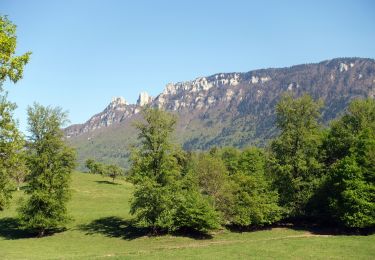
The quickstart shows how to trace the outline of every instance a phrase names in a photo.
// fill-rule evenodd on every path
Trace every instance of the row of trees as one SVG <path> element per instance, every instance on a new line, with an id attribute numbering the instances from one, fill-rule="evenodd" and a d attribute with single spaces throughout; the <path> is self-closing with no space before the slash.
<path id="1" fill-rule="evenodd" d="M 113 183 L 117 177 L 122 176 L 125 174 L 124 170 L 120 167 L 118 165 L 110 164 L 109 165 L 102 163 L 96 161 L 92 159 L 87 159 L 85 163 L 86 168 L 90 171 L 88 172 L 94 174 L 99 174 L 103 176 L 108 176 L 112 179 Z"/>
<path id="2" fill-rule="evenodd" d="M 232 225 L 240 227 L 256 227 L 274 223 L 281 220 L 300 220 L 329 223 L 354 228 L 375 227 L 375 101 L 372 99 L 352 101 L 345 115 L 331 123 L 329 128 L 319 125 L 321 102 L 314 102 L 308 94 L 296 99 L 289 95 L 282 97 L 276 108 L 277 116 L 276 123 L 280 134 L 264 149 L 252 147 L 241 150 L 230 147 L 212 149 L 208 152 L 184 152 L 170 141 L 177 119 L 170 114 L 156 109 L 146 108 L 143 112 L 144 120 L 136 125 L 139 131 L 140 146 L 132 151 L 132 166 L 129 173 L 129 180 L 135 184 L 136 189 L 131 206 L 131 211 L 141 225 L 151 227 L 154 231 L 163 230 L 192 229 L 205 232 L 223 225 Z"/>
<path id="3" fill-rule="evenodd" d="M 39 236 L 43 236 L 46 230 L 52 230 L 62 226 L 68 219 L 66 204 L 70 196 L 69 187 L 70 175 L 75 166 L 75 152 L 64 143 L 63 138 L 62 126 L 66 121 L 67 115 L 58 108 L 44 107 L 37 104 L 28 108 L 28 122 L 30 135 L 26 140 L 17 127 L 17 124 L 13 117 L 16 105 L 7 100 L 7 93 L 2 86 L 6 80 L 15 83 L 22 78 L 24 66 L 28 63 L 31 53 L 15 56 L 16 46 L 16 26 L 9 21 L 6 17 L 0 16 L 0 139 L 0 210 L 4 210 L 9 203 L 16 185 L 18 190 L 22 181 L 27 180 L 25 192 L 28 196 L 19 206 L 18 211 L 21 228 L 37 231 Z"/>

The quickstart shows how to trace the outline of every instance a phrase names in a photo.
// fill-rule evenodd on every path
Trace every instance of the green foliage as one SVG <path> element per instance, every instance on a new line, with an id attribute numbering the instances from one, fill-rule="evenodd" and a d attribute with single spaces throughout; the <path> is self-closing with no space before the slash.
<path id="1" fill-rule="evenodd" d="M 15 172 L 16 168 L 21 162 L 20 152 L 23 146 L 23 138 L 20 132 L 18 131 L 16 123 L 13 117 L 13 113 L 16 106 L 12 102 L 7 101 L 6 96 L 2 96 L 0 92 L 0 210 L 3 210 L 8 204 L 12 196 L 13 187 L 11 177 Z"/>
<path id="2" fill-rule="evenodd" d="M 108 165 L 106 169 L 106 175 L 110 177 L 111 178 L 112 178 L 113 183 L 117 177 L 124 175 L 124 172 L 122 168 L 116 165 Z"/>
<path id="3" fill-rule="evenodd" d="M 363 172 L 361 168 L 357 163 L 354 157 L 346 157 L 336 162 L 331 168 L 330 173 L 329 185 L 330 189 L 329 204 L 331 216 L 336 219 L 339 223 L 349 227 L 354 227 L 361 228 L 375 226 L 375 187 L 374 182 L 370 182 L 363 176 Z"/>
<path id="4" fill-rule="evenodd" d="M 190 172 L 191 178 L 195 180 L 202 194 L 211 198 L 213 207 L 220 213 L 223 224 L 229 224 L 232 218 L 233 213 L 232 213 L 234 201 L 233 190 L 233 184 L 230 180 L 227 168 L 224 163 L 220 158 L 209 154 L 201 153 L 192 158 Z"/>
<path id="5" fill-rule="evenodd" d="M 2 88 L 2 83 L 7 79 L 15 83 L 22 78 L 23 74 L 24 66 L 28 63 L 31 53 L 29 52 L 19 56 L 15 56 L 16 49 L 17 43 L 16 30 L 16 26 L 12 22 L 8 20 L 6 16 L 0 16 L 0 79 L 0 91 Z"/>
<path id="6" fill-rule="evenodd" d="M 348 113 L 334 123 L 330 129 L 324 142 L 326 150 L 326 159 L 328 166 L 328 171 L 329 175 L 327 179 L 325 188 L 327 192 L 329 213 L 330 217 L 334 218 L 338 223 L 348 227 L 354 227 L 359 228 L 375 226 L 375 102 L 372 98 L 365 100 L 357 100 L 351 103 L 349 107 Z"/>
<path id="7" fill-rule="evenodd" d="M 135 183 L 136 188 L 131 205 L 131 214 L 135 215 L 138 221 L 141 225 L 151 227 L 153 231 L 164 230 L 172 231 L 183 228 L 193 229 L 198 231 L 205 232 L 218 226 L 218 217 L 209 204 L 198 191 L 194 189 L 194 185 L 189 187 L 189 192 L 186 192 L 183 184 L 189 181 L 184 174 L 183 166 L 186 165 L 186 158 L 179 149 L 175 149 L 170 142 L 170 137 L 174 129 L 176 121 L 174 117 L 162 111 L 156 109 L 146 108 L 143 112 L 144 122 L 140 122 L 136 126 L 139 130 L 138 138 L 141 142 L 140 149 L 133 149 L 131 174 L 130 179 Z"/>
<path id="8" fill-rule="evenodd" d="M 117 177 L 124 175 L 124 171 L 121 167 L 112 164 L 108 165 L 97 162 L 92 159 L 87 159 L 85 165 L 89 170 L 90 173 L 95 174 L 99 174 L 104 176 L 108 176 L 113 179 L 113 183 Z"/>
<path id="9" fill-rule="evenodd" d="M 136 128 L 139 130 L 138 139 L 142 143 L 139 149 L 133 148 L 131 160 L 132 162 L 131 177 L 135 183 L 142 182 L 144 178 L 150 178 L 158 183 L 162 185 L 166 185 L 175 180 L 182 168 L 178 164 L 177 159 L 174 155 L 174 147 L 170 142 L 170 138 L 176 123 L 176 119 L 172 115 L 156 109 L 146 108 L 142 113 L 145 122 L 139 122 L 135 124 Z"/>
<path id="10" fill-rule="evenodd" d="M 355 100 L 349 105 L 348 112 L 341 118 L 333 122 L 324 141 L 324 148 L 326 152 L 326 160 L 328 164 L 334 163 L 335 161 L 358 152 L 357 148 L 362 147 L 362 142 L 367 142 L 366 140 L 374 140 L 375 124 L 375 103 L 374 99 L 368 99 L 366 100 Z M 360 157 L 364 158 L 366 157 L 362 156 Z"/>
<path id="11" fill-rule="evenodd" d="M 27 152 L 26 150 L 22 150 L 17 153 L 16 159 L 14 164 L 11 170 L 11 176 L 14 181 L 15 182 L 17 187 L 16 187 L 18 191 L 20 190 L 20 186 L 25 182 L 29 173 L 29 170 L 26 164 Z"/>
<path id="12" fill-rule="evenodd" d="M 219 217 L 217 213 L 211 205 L 209 199 L 201 194 L 197 189 L 192 189 L 190 188 L 182 192 L 176 211 L 175 221 L 175 225 L 181 229 L 185 228 L 194 230 L 205 233 L 213 229 L 219 228 L 220 226 L 218 221 Z"/>
<path id="13" fill-rule="evenodd" d="M 29 130 L 31 134 L 29 142 L 27 163 L 30 170 L 27 192 L 29 196 L 26 202 L 23 203 L 19 209 L 20 221 L 23 227 L 29 229 L 36 230 L 39 236 L 43 236 L 46 231 L 51 231 L 64 225 L 68 219 L 67 210 L 67 203 L 70 197 L 69 186 L 71 173 L 75 166 L 75 153 L 72 149 L 65 145 L 61 128 L 66 119 L 66 114 L 62 112 L 58 107 L 54 109 L 36 104 L 28 109 L 28 116 Z"/>
<path id="14" fill-rule="evenodd" d="M 104 164 L 97 162 L 92 159 L 87 159 L 89 160 L 86 160 L 85 166 L 88 168 L 90 173 L 95 174 L 105 175 L 106 173 L 106 166 Z"/>
<path id="15" fill-rule="evenodd" d="M 134 193 L 134 198 L 131 205 L 131 214 L 135 214 L 139 224 L 143 226 L 151 227 L 153 231 L 164 230 L 172 231 L 176 229 L 175 222 L 175 216 L 178 202 L 177 197 L 177 190 L 175 186 L 171 185 L 160 185 L 155 180 L 144 178 L 144 183 L 136 185 L 136 189 Z"/>
<path id="16" fill-rule="evenodd" d="M 265 173 L 265 165 L 266 157 L 263 151 L 258 148 L 253 147 L 245 149 L 240 155 L 238 163 L 239 167 L 237 172 L 231 176 L 232 180 L 236 184 L 235 193 L 235 199 L 233 217 L 232 223 L 241 226 L 262 226 L 267 224 L 271 224 L 279 220 L 281 211 L 278 205 L 278 193 L 272 189 L 271 184 Z"/>
<path id="17" fill-rule="evenodd" d="M 280 203 L 284 208 L 288 217 L 298 217 L 307 215 L 307 205 L 317 189 L 320 185 L 323 165 L 320 161 L 321 132 L 318 122 L 320 115 L 319 111 L 321 107 L 320 102 L 314 102 L 310 96 L 306 95 L 296 99 L 291 96 L 284 96 L 278 104 L 276 109 L 277 115 L 276 123 L 281 132 L 279 136 L 271 142 L 271 154 L 270 163 L 275 185 L 278 189 L 280 196 Z"/>
<path id="18" fill-rule="evenodd" d="M 250 226 L 261 226 L 273 223 L 280 219 L 280 209 L 278 205 L 278 195 L 276 191 L 271 188 L 271 184 L 265 173 L 265 165 L 266 157 L 263 151 L 258 148 L 248 148 L 243 151 L 226 147 L 222 149 L 213 149 L 208 153 L 201 153 L 191 158 L 189 177 L 199 186 L 201 193 L 210 198 L 212 204 L 221 217 L 223 223 L 229 225 L 233 225 L 245 227 Z"/>
<path id="19" fill-rule="evenodd" d="M 239 165 L 239 161 L 240 151 L 237 149 L 233 147 L 225 147 L 221 149 L 220 150 L 220 155 L 229 173 L 229 174 L 233 174 L 238 171 Z"/>
<path id="20" fill-rule="evenodd" d="M 12 175 L 14 177 L 19 168 L 23 163 L 22 159 L 19 155 L 23 145 L 23 138 L 19 131 L 18 131 L 16 122 L 13 118 L 13 114 L 17 106 L 7 100 L 7 93 L 4 91 L 2 86 L 5 80 L 8 79 L 12 82 L 15 83 L 22 78 L 23 73 L 23 69 L 29 59 L 30 53 L 19 56 L 15 56 L 17 42 L 16 33 L 16 26 L 12 23 L 4 16 L 0 16 L 0 211 L 4 209 L 8 204 L 12 196 L 13 187 L 11 179 Z"/>

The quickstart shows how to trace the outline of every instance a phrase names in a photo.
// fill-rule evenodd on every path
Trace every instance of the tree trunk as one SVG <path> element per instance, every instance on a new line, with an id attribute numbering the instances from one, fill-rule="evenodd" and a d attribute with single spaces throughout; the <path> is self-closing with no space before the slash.
<path id="1" fill-rule="evenodd" d="M 43 237 L 45 233 L 45 229 L 43 228 L 39 230 L 38 236 L 39 238 Z"/>

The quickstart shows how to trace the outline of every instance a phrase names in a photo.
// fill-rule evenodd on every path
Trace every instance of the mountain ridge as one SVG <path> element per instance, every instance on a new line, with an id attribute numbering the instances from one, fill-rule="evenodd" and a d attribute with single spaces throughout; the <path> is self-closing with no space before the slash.
<path id="1" fill-rule="evenodd" d="M 81 159 L 85 156 L 89 156 L 99 159 L 109 159 L 124 165 L 123 158 L 128 156 L 129 143 L 126 139 L 135 139 L 135 132 L 130 123 L 139 117 L 138 113 L 144 105 L 148 105 L 166 110 L 176 114 L 180 119 L 177 128 L 176 142 L 181 143 L 186 150 L 207 149 L 213 146 L 233 145 L 239 147 L 250 145 L 265 145 L 268 139 L 272 138 L 276 132 L 274 125 L 275 114 L 273 109 L 283 93 L 289 92 L 297 96 L 308 93 L 315 99 L 322 99 L 325 103 L 325 107 L 322 111 L 322 120 L 325 124 L 344 111 L 350 100 L 356 98 L 375 97 L 375 60 L 368 58 L 336 58 L 317 63 L 303 64 L 280 68 L 259 69 L 246 72 L 218 73 L 205 77 L 198 77 L 193 80 L 167 84 L 162 93 L 153 98 L 149 97 L 147 93 L 142 93 L 136 104 L 129 104 L 122 98 L 115 99 L 101 112 L 95 115 L 83 124 L 73 125 L 64 130 L 70 142 L 77 147 Z M 98 152 L 87 152 L 96 148 Z M 105 151 L 105 155 L 101 154 L 101 150 Z"/>

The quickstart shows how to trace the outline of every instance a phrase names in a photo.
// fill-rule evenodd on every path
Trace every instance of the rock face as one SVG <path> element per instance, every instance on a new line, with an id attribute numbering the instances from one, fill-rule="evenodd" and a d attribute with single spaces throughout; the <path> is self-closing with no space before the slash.
<path id="1" fill-rule="evenodd" d="M 82 134 L 94 131 L 98 129 L 111 126 L 111 125 L 119 123 L 137 113 L 137 106 L 133 105 L 129 105 L 123 97 L 113 97 L 109 105 L 105 108 L 103 112 L 95 115 L 86 122 L 87 123 L 81 124 L 73 125 L 65 129 L 65 133 L 68 138 L 81 135 Z"/>
<path id="2" fill-rule="evenodd" d="M 129 142 L 135 138 L 134 130 L 129 122 L 135 118 L 141 107 L 147 104 L 176 113 L 179 117 L 176 139 L 182 144 L 185 149 L 207 149 L 213 146 L 220 146 L 231 145 L 239 147 L 250 145 L 265 145 L 277 132 L 274 126 L 275 114 L 275 106 L 282 95 L 289 92 L 296 96 L 308 93 L 315 99 L 322 99 L 325 104 L 322 114 L 322 122 L 327 123 L 344 111 L 350 101 L 355 98 L 374 97 L 375 93 L 375 60 L 371 59 L 351 58 L 339 58 L 314 64 L 308 64 L 276 69 L 263 69 L 242 73 L 221 73 L 206 77 L 200 77 L 191 81 L 167 84 L 163 92 L 153 99 L 149 97 L 147 93 L 141 93 L 136 105 L 127 104 L 124 99 L 115 98 L 104 111 L 94 116 L 84 124 L 68 127 L 65 131 L 77 148 L 78 152 L 95 150 L 95 158 L 103 158 L 100 154 L 107 154 L 109 160 L 119 156 L 118 163 L 122 164 L 126 160 Z M 91 156 L 90 152 L 84 152 L 79 156 Z M 115 152 L 109 157 L 109 150 Z"/>
<path id="3" fill-rule="evenodd" d="M 147 92 L 141 92 L 137 101 L 137 105 L 142 107 L 143 106 L 150 104 L 152 101 L 153 100 L 151 96 L 149 96 Z"/>

